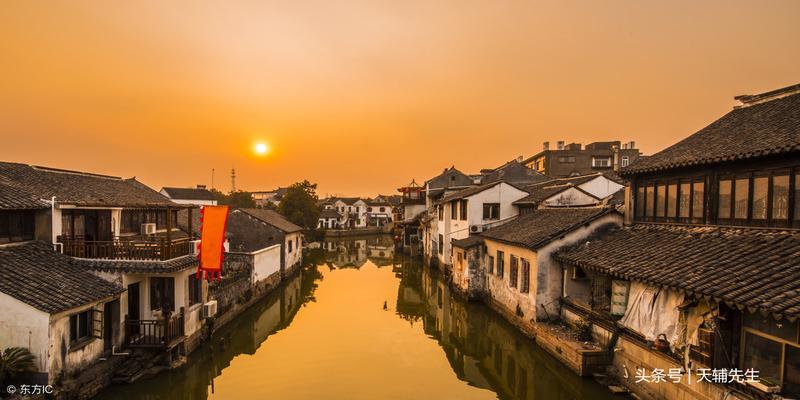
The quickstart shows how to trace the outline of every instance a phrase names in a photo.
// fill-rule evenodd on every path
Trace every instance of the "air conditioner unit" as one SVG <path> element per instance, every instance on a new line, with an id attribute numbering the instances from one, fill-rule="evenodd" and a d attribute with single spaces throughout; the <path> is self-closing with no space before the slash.
<path id="1" fill-rule="evenodd" d="M 203 318 L 207 318 L 215 316 L 217 312 L 217 304 L 218 304 L 216 300 L 213 300 L 203 304 L 202 313 Z"/>
<path id="2" fill-rule="evenodd" d="M 151 235 L 156 233 L 156 224 L 154 223 L 145 223 L 141 225 L 141 234 Z"/>
<path id="3" fill-rule="evenodd" d="M 469 228 L 470 233 L 479 233 L 483 231 L 484 229 L 485 228 L 481 225 L 471 225 Z"/>

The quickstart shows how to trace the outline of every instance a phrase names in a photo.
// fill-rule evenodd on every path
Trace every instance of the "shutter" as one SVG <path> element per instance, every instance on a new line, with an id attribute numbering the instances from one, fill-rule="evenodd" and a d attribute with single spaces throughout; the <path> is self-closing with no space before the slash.
<path id="1" fill-rule="evenodd" d="M 614 280 L 612 282 L 612 294 L 610 314 L 620 316 L 624 315 L 627 308 L 628 295 L 629 291 L 630 281 Z"/>
<path id="2" fill-rule="evenodd" d="M 91 333 L 94 338 L 102 339 L 104 331 L 104 321 L 103 317 L 104 313 L 103 310 L 92 309 L 90 314 L 91 318 Z"/>

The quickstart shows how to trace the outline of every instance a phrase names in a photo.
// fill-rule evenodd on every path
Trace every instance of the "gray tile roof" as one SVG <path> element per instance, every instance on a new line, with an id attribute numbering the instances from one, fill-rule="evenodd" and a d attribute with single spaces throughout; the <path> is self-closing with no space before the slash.
<path id="1" fill-rule="evenodd" d="M 280 214 L 272 210 L 265 209 L 243 208 L 240 210 L 256 218 L 285 232 L 286 233 L 290 233 L 302 231 L 301 227 L 292 223 Z"/>
<path id="2" fill-rule="evenodd" d="M 502 180 L 508 182 L 520 185 L 542 182 L 550 180 L 547 176 L 527 167 L 515 160 L 513 160 L 485 174 L 482 178 L 481 183 L 485 184 Z"/>
<path id="3" fill-rule="evenodd" d="M 505 183 L 520 190 L 525 191 L 525 190 L 514 184 L 500 180 L 492 182 L 478 186 L 469 187 L 447 195 L 437 202 L 440 203 L 444 203 L 455 200 L 466 198 L 484 191 L 502 183 Z"/>
<path id="4" fill-rule="evenodd" d="M 616 229 L 600 237 L 561 251 L 554 257 L 561 262 L 607 273 L 621 278 L 684 290 L 692 294 L 709 297 L 753 312 L 759 311 L 794 320 L 800 315 L 800 232 L 788 230 L 682 226 L 646 224 L 638 224 L 628 227 Z"/>
<path id="5" fill-rule="evenodd" d="M 692 166 L 746 159 L 775 154 L 800 151 L 800 92 L 784 97 L 735 109 L 699 131 L 679 142 L 649 157 L 639 159 L 620 172 L 624 175 L 649 172 L 687 166 Z M 800 90 L 800 85 L 795 85 L 793 90 Z"/>
<path id="6" fill-rule="evenodd" d="M 29 193 L 38 198 L 47 199 L 55 196 L 58 203 L 88 206 L 112 206 L 131 207 L 178 206 L 161 194 L 132 178 L 124 179 L 117 177 L 49 168 L 9 162 L 0 162 L 0 178 L 6 184 Z"/>
<path id="7" fill-rule="evenodd" d="M 166 192 L 170 198 L 174 199 L 189 200 L 202 200 L 207 201 L 216 200 L 216 199 L 213 193 L 206 189 L 200 188 L 183 188 L 169 187 L 165 187 L 161 189 Z"/>
<path id="8" fill-rule="evenodd" d="M 24 190 L 4 183 L 0 179 L 0 209 L 12 210 L 31 209 L 42 209 L 50 207 L 49 203 Z"/>
<path id="9" fill-rule="evenodd" d="M 535 250 L 544 246 L 568 232 L 606 215 L 617 212 L 612 208 L 608 207 L 599 208 L 594 207 L 590 208 L 547 208 L 535 210 L 528 214 L 522 215 L 511 221 L 483 232 L 481 236 L 487 239 L 526 247 Z"/>
<path id="10" fill-rule="evenodd" d="M 65 256 L 53 250 L 52 246 L 39 241 L 20 244 L 0 246 L 0 291 L 39 310 L 52 314 L 81 306 L 117 295 L 124 291 L 120 286 L 104 280 L 80 268 L 71 257 Z"/>
<path id="11" fill-rule="evenodd" d="M 452 243 L 453 246 L 465 249 L 473 247 L 479 245 L 483 244 L 483 238 L 477 235 L 472 235 L 464 239 L 454 240 Z"/>
<path id="12" fill-rule="evenodd" d="M 181 257 L 174 258 L 170 260 L 162 261 L 117 260 L 87 259 L 74 259 L 75 264 L 85 269 L 90 270 L 106 272 L 129 273 L 169 273 L 181 271 L 188 268 L 196 268 L 198 265 L 198 259 L 196 255 L 189 254 Z"/>
<path id="13" fill-rule="evenodd" d="M 328 219 L 333 218 L 337 219 L 341 218 L 341 215 L 336 211 L 332 209 L 323 209 L 320 214 L 320 218 L 326 218 Z"/>

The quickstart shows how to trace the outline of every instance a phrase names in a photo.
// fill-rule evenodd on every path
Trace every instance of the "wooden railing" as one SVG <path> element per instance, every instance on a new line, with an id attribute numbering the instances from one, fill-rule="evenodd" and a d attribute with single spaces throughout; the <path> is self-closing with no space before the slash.
<path id="1" fill-rule="evenodd" d="M 188 238 L 178 239 L 169 241 L 165 238 L 136 238 L 134 239 L 118 239 L 111 241 L 89 241 L 69 239 L 62 239 L 63 253 L 70 256 L 82 258 L 101 259 L 136 260 L 166 260 L 186 255 L 193 253 L 193 245 Z"/>
<path id="2" fill-rule="evenodd" d="M 175 340 L 184 336 L 184 314 L 180 313 L 167 320 L 162 319 L 154 320 L 131 320 L 126 318 L 125 323 L 125 344 L 131 348 L 157 348 L 170 346 Z"/>

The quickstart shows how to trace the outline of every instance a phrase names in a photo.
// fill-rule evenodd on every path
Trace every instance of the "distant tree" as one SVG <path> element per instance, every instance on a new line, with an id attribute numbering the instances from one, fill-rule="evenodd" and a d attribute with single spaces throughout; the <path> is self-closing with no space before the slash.
<path id="1" fill-rule="evenodd" d="M 278 206 L 278 212 L 295 224 L 309 229 L 316 227 L 321 209 L 317 206 L 318 197 L 316 193 L 317 185 L 305 180 L 304 181 L 295 183 L 288 187 Z"/>
<path id="2" fill-rule="evenodd" d="M 218 204 L 227 204 L 227 196 L 222 192 L 216 189 L 213 188 L 209 190 L 211 192 Z"/>
<path id="3" fill-rule="evenodd" d="M 232 192 L 226 196 L 226 200 L 223 204 L 238 208 L 255 208 L 256 206 L 255 200 L 253 198 L 252 193 L 245 191 L 238 191 Z"/>

